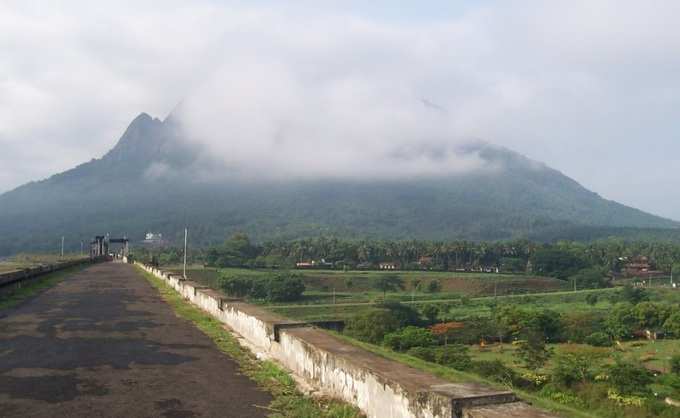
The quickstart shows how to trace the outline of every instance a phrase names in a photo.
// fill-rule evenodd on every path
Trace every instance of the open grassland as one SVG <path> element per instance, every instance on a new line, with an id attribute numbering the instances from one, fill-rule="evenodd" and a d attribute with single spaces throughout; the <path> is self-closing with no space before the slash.
<path id="1" fill-rule="evenodd" d="M 552 278 L 536 276 L 467 272 L 397 271 L 345 271 L 323 270 L 294 270 L 295 274 L 303 278 L 306 288 L 305 297 L 299 304 L 324 304 L 336 302 L 354 303 L 361 302 L 368 302 L 383 296 L 382 292 L 377 291 L 374 286 L 376 280 L 384 276 L 399 277 L 403 283 L 403 289 L 389 293 L 390 298 L 404 301 L 417 300 L 446 300 L 463 296 L 474 297 L 497 294 L 502 295 L 557 291 L 568 289 L 568 283 Z M 262 277 L 280 272 L 276 270 L 232 268 L 216 269 L 191 266 L 186 273 L 192 279 L 214 288 L 220 288 L 220 277 Z M 440 286 L 436 292 L 427 292 L 430 283 L 436 281 Z M 181 268 L 170 265 L 169 269 L 180 273 Z"/>

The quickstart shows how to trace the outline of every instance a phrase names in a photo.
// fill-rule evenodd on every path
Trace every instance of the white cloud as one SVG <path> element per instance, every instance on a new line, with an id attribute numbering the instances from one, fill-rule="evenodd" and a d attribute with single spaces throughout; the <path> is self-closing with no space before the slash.
<path id="1" fill-rule="evenodd" d="M 581 1 L 476 2 L 448 18 L 427 11 L 441 9 L 441 2 L 421 3 L 417 19 L 384 17 L 372 7 L 369 15 L 360 4 L 323 6 L 318 2 L 178 2 L 125 1 L 106 5 L 77 1 L 40 4 L 6 1 L 0 7 L 0 190 L 71 167 L 109 149 L 133 117 L 142 110 L 161 117 L 185 98 L 184 116 L 196 140 L 210 144 L 212 151 L 233 166 L 289 175 L 322 174 L 389 176 L 475 168 L 476 160 L 458 157 L 452 150 L 464 138 L 479 138 L 503 144 L 558 168 L 606 196 L 680 219 L 680 202 L 649 197 L 672 195 L 677 182 L 660 182 L 657 168 L 676 162 L 680 92 L 680 28 L 674 23 L 680 9 L 679 2 Z M 621 175 L 636 167 L 635 189 Z M 445 150 L 441 156 L 421 150 Z"/>

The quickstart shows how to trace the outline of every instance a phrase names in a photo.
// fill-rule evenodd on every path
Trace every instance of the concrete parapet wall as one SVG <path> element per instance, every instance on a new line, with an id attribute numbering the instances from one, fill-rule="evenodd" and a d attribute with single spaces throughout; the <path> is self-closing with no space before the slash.
<path id="1" fill-rule="evenodd" d="M 75 260 L 62 262 L 49 265 L 43 265 L 0 274 L 0 288 L 4 288 L 14 286 L 19 286 L 25 281 L 34 279 L 47 274 L 79 265 L 88 264 L 92 262 L 90 259 L 81 259 L 79 260 Z"/>
<path id="2" fill-rule="evenodd" d="M 221 293 L 175 274 L 137 263 L 141 267 L 166 282 L 182 296 L 228 326 L 246 340 L 252 349 L 278 362 L 312 386 L 327 395 L 344 400 L 357 406 L 370 418 L 489 418 L 503 416 L 498 414 L 507 409 L 508 416 L 546 418 L 552 416 L 518 401 L 512 391 L 498 390 L 474 383 L 453 383 L 395 361 L 384 358 L 341 340 L 328 333 L 299 321 L 291 321 L 252 305 L 225 296 Z"/>

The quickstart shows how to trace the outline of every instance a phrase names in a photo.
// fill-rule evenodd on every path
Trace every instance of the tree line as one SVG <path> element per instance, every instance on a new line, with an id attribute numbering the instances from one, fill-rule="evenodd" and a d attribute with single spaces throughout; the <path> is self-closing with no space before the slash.
<path id="1" fill-rule="evenodd" d="M 294 269 L 298 262 L 315 262 L 318 267 L 337 269 L 376 269 L 381 262 L 396 262 L 401 270 L 413 270 L 424 269 L 442 271 L 466 270 L 471 271 L 497 271 L 509 273 L 527 273 L 550 276 L 565 279 L 578 274 L 598 275 L 621 272 L 633 257 L 645 256 L 656 269 L 669 272 L 674 264 L 680 263 L 680 245 L 672 242 L 630 241 L 615 238 L 587 243 L 568 241 L 561 241 L 553 243 L 538 243 L 525 240 L 498 242 L 396 240 L 345 240 L 333 237 L 319 237 L 288 241 L 271 241 L 260 244 L 254 243 L 244 234 L 236 234 L 223 243 L 205 248 L 193 249 L 190 253 L 190 262 L 199 262 L 212 267 L 234 267 Z M 181 262 L 182 250 L 175 248 L 156 249 L 155 256 L 162 263 Z M 140 249 L 148 257 L 153 256 L 152 251 Z"/>

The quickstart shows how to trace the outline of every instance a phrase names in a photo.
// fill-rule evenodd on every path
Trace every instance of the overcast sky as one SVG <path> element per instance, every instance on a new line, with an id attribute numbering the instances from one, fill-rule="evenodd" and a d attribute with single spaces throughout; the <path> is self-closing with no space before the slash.
<path id="1" fill-rule="evenodd" d="M 0 192 L 63 170 L 107 152 L 140 111 L 162 118 L 184 100 L 186 121 L 196 135 L 230 160 L 262 155 L 272 137 L 281 142 L 292 141 L 293 149 L 316 149 L 335 157 L 328 164 L 314 167 L 308 159 L 295 160 L 293 167 L 303 167 L 313 174 L 329 169 L 342 173 L 390 174 L 379 164 L 372 164 L 351 150 L 367 151 L 366 155 L 412 153 L 421 144 L 436 147 L 474 137 L 503 145 L 554 167 L 601 195 L 660 215 L 680 219 L 679 168 L 680 157 L 680 3 L 676 1 L 438 1 L 244 1 L 240 2 L 196 1 L 129 2 L 43 1 L 0 1 Z M 458 160 L 445 154 L 444 158 L 414 160 L 406 169 L 417 172 L 464 169 L 475 162 Z M 283 162 L 296 156 L 280 153 Z"/>

